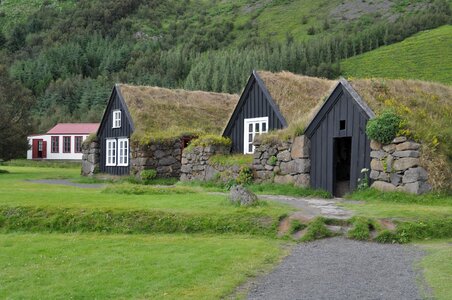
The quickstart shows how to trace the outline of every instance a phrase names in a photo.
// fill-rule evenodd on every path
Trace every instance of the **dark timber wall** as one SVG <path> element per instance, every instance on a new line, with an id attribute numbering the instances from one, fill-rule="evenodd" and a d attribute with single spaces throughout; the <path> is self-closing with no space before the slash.
<path id="1" fill-rule="evenodd" d="M 130 171 L 130 140 L 129 143 L 129 166 L 106 166 L 106 138 L 129 138 L 133 132 L 133 126 L 130 119 L 123 101 L 122 102 L 116 86 L 113 90 L 110 100 L 108 104 L 98 132 L 98 137 L 100 145 L 100 173 L 108 173 L 114 175 L 127 175 Z M 121 109 L 121 128 L 112 128 L 112 111 Z"/>
<path id="2" fill-rule="evenodd" d="M 224 132 L 223 136 L 230 137 L 232 141 L 232 152 L 243 153 L 244 147 L 244 119 L 248 118 L 269 117 L 268 131 L 286 127 L 286 123 L 273 101 L 271 97 L 256 73 L 253 73 L 249 80 L 247 85 L 228 124 Z"/>
<path id="3" fill-rule="evenodd" d="M 335 174 L 334 147 L 334 139 L 341 137 L 351 137 L 352 141 L 350 179 L 350 190 L 354 190 L 361 175 L 360 171 L 364 168 L 370 168 L 370 142 L 365 132 L 365 128 L 368 120 L 374 116 L 373 112 L 364 104 L 358 95 L 344 79 L 340 82 L 306 130 L 305 133 L 311 142 L 311 186 L 314 188 L 320 188 L 328 191 L 334 193 Z M 340 126 L 340 120 L 345 120 L 345 128 L 341 131 Z"/>

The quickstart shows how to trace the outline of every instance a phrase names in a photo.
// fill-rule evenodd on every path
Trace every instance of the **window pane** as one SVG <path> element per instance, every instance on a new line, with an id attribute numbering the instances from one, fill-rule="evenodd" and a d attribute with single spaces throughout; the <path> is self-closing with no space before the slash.
<path id="1" fill-rule="evenodd" d="M 257 123 L 255 125 L 256 130 L 255 128 L 255 132 L 260 132 L 260 126 L 259 125 L 261 124 Z"/>
<path id="2" fill-rule="evenodd" d="M 250 144 L 248 146 L 248 151 L 249 153 L 253 152 L 253 146 L 254 145 Z"/>
<path id="3" fill-rule="evenodd" d="M 262 132 L 266 132 L 267 130 L 267 123 L 263 122 L 262 125 Z"/>
<path id="4" fill-rule="evenodd" d="M 253 132 L 253 124 L 249 124 L 249 132 Z"/>
<path id="5" fill-rule="evenodd" d="M 252 143 L 253 141 L 253 134 L 249 134 L 249 140 L 248 138 L 249 143 Z"/>

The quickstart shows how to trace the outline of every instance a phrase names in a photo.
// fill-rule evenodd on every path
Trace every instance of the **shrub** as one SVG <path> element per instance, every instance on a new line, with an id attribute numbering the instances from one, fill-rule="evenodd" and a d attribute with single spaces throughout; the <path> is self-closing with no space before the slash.
<path id="1" fill-rule="evenodd" d="M 369 137 L 370 138 L 379 142 L 383 144 L 387 144 L 391 142 L 395 138 L 398 131 L 399 131 L 402 118 L 396 114 L 393 110 L 387 110 L 383 112 L 382 111 L 381 115 L 375 118 L 368 121 L 366 128 L 366 132 Z"/>
<path id="2" fill-rule="evenodd" d="M 239 174 L 236 180 L 237 184 L 247 185 L 252 183 L 253 179 L 253 173 L 251 168 L 244 166 L 246 167 L 241 167 Z"/>
<path id="3" fill-rule="evenodd" d="M 221 146 L 230 147 L 232 143 L 232 141 L 228 138 L 216 135 L 210 134 L 206 135 L 202 135 L 197 138 L 192 140 L 189 145 L 189 146 L 185 149 L 190 150 L 195 147 L 202 146 L 202 147 L 211 146 Z"/>
<path id="4" fill-rule="evenodd" d="M 149 183 L 151 180 L 156 178 L 157 176 L 157 171 L 154 169 L 146 169 L 148 170 L 144 170 L 140 173 L 140 177 L 144 184 L 145 183 Z"/>
<path id="5" fill-rule="evenodd" d="M 277 160 L 276 156 L 271 156 L 268 160 L 268 164 L 272 166 L 275 166 L 277 162 Z"/>

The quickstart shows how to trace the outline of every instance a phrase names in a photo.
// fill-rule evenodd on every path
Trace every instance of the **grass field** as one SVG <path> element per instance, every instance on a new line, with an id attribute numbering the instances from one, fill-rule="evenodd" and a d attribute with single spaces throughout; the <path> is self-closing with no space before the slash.
<path id="1" fill-rule="evenodd" d="M 267 269 L 278 260 L 283 252 L 280 241 L 236 236 L 217 237 L 213 236 L 158 235 L 154 236 L 128 235 L 71 234 L 0 234 L 0 299 L 109 299 L 114 298 L 133 299 L 218 299 L 231 293 L 237 285 L 261 270 Z"/>
<path id="2" fill-rule="evenodd" d="M 341 64 L 344 76 L 358 78 L 380 78 L 403 79 L 414 79 L 430 81 L 436 81 L 451 85 L 452 81 L 452 25 L 447 25 L 436 29 L 422 32 L 415 35 L 401 42 L 392 45 L 381 47 L 375 50 L 343 61 Z"/>
<path id="3" fill-rule="evenodd" d="M 438 300 L 448 300 L 452 294 L 452 287 L 450 283 L 452 278 L 452 239 L 447 240 L 431 241 L 418 244 L 421 247 L 428 253 L 421 262 L 420 266 L 423 270 L 424 275 L 427 282 L 433 291 L 433 296 Z"/>

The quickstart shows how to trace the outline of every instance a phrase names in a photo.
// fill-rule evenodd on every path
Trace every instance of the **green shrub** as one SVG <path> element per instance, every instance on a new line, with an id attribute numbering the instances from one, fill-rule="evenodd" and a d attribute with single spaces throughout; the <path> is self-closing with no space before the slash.
<path id="1" fill-rule="evenodd" d="M 276 156 L 272 156 L 267 160 L 269 161 L 267 161 L 269 165 L 274 166 L 275 166 L 277 162 L 277 158 Z"/>
<path id="2" fill-rule="evenodd" d="M 386 110 L 380 114 L 382 115 L 368 121 L 366 128 L 366 132 L 369 138 L 377 141 L 383 144 L 387 144 L 391 142 L 396 136 L 400 128 L 400 125 L 403 119 L 392 110 Z"/>
<path id="3" fill-rule="evenodd" d="M 252 183 L 253 181 L 253 172 L 251 168 L 246 166 L 245 167 L 241 167 L 239 174 L 236 180 L 236 182 L 237 184 L 248 185 Z"/>
<path id="4" fill-rule="evenodd" d="M 140 173 L 140 177 L 143 182 L 145 184 L 154 179 L 157 177 L 157 171 L 154 169 L 146 169 L 148 170 L 144 170 Z"/>
<path id="5" fill-rule="evenodd" d="M 229 147 L 233 144 L 232 143 L 231 139 L 224 137 L 216 135 L 210 134 L 206 134 L 208 135 L 202 135 L 197 138 L 192 140 L 189 145 L 186 149 L 188 151 L 192 150 L 195 147 L 202 146 L 200 147 L 215 146 L 222 146 Z"/>

